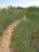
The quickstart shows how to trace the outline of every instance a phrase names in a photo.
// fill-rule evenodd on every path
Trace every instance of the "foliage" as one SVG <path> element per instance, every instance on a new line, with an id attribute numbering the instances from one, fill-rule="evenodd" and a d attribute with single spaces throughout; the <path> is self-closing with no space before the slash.
<path id="1" fill-rule="evenodd" d="M 37 26 L 39 25 L 36 26 L 36 24 L 32 24 L 32 22 L 29 23 L 25 21 L 21 21 L 21 23 L 20 23 L 14 28 L 14 32 L 12 32 L 11 41 L 11 50 L 15 49 L 13 50 L 16 52 L 16 51 L 19 52 L 34 52 L 39 51 L 39 50 L 36 49 L 39 49 L 39 30 Z M 12 50 L 12 52 L 13 52 L 13 51 Z"/>

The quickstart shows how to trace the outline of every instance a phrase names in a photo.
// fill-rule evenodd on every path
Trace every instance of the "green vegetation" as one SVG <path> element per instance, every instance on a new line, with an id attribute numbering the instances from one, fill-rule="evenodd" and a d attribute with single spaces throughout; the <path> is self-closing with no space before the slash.
<path id="1" fill-rule="evenodd" d="M 39 6 L 38 8 L 36 7 L 31 7 L 23 9 L 25 16 L 26 14 L 26 19 L 27 17 L 30 21 L 31 22 L 23 21 L 19 24 L 18 25 L 18 26 L 14 28 L 14 32 L 12 32 L 11 41 L 11 45 L 10 45 L 12 52 L 13 52 L 13 48 L 14 50 L 14 52 L 39 52 Z"/>
<path id="2" fill-rule="evenodd" d="M 7 9 L 0 9 L 0 36 L 5 29 L 6 29 L 9 24 L 23 17 L 23 15 L 24 15 L 22 10 L 20 9 L 14 8 L 11 8 Z"/>
<path id="3" fill-rule="evenodd" d="M 11 36 L 11 44 L 10 46 L 12 51 L 14 49 L 14 52 L 18 51 L 17 52 L 39 52 L 39 7 L 28 7 L 28 8 L 21 8 L 22 7 L 14 8 L 10 6 L 10 7 L 8 7 L 8 9 L 0 9 L 0 36 L 4 30 L 6 29 L 8 25 L 15 21 L 19 19 L 22 19 L 25 14 L 27 20 L 28 19 L 30 22 L 22 20 L 20 24 L 18 24 L 18 26 L 14 28 L 14 32 L 12 32 L 12 36 Z M 13 51 L 12 52 L 13 52 Z"/>
<path id="4" fill-rule="evenodd" d="M 35 21 L 35 23 L 39 23 L 39 7 L 30 7 L 26 9 L 26 13 L 25 13 L 30 20 L 31 21 L 34 23 Z"/>
<path id="5" fill-rule="evenodd" d="M 39 32 L 37 31 L 38 29 L 35 25 L 34 23 L 32 26 L 32 24 L 25 21 L 23 21 L 19 24 L 18 25 L 18 26 L 14 28 L 14 32 L 12 32 L 11 43 L 11 47 L 12 49 L 11 50 L 15 49 L 13 50 L 16 52 L 16 51 L 19 52 L 36 52 L 39 47 L 39 39 L 38 41 L 39 36 L 38 38 L 39 34 L 38 36 Z M 13 51 L 12 50 L 12 52 L 13 52 Z"/>

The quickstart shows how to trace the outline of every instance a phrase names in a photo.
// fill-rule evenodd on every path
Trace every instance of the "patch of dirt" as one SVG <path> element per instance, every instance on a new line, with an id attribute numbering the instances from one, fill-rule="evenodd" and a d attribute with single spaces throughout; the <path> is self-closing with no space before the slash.
<path id="1" fill-rule="evenodd" d="M 13 30 L 14 28 L 20 21 L 19 20 L 10 25 L 8 27 L 3 33 L 2 35 L 4 36 L 1 37 L 0 46 L 0 52 L 9 52 L 10 48 L 9 49 L 10 43 L 11 34 L 12 30 L 15 31 Z"/>
<path id="2" fill-rule="evenodd" d="M 23 19 L 27 22 L 30 22 L 30 20 L 24 15 Z"/>

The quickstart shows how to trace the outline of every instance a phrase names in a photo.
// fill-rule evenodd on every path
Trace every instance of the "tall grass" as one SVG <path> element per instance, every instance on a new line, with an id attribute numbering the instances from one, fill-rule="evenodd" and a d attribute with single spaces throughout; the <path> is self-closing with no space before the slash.
<path id="1" fill-rule="evenodd" d="M 23 15 L 24 15 L 22 10 L 20 9 L 15 9 L 17 8 L 13 9 L 4 9 L 0 10 L 0 36 L 4 30 L 4 28 L 5 30 L 7 26 L 11 23 L 23 17 Z"/>
<path id="2" fill-rule="evenodd" d="M 27 16 L 25 17 L 27 18 L 31 21 L 28 23 L 27 21 L 23 21 L 19 24 L 18 25 L 15 29 L 14 27 L 14 32 L 12 32 L 11 41 L 11 48 L 12 52 L 13 52 L 13 48 L 15 52 L 17 51 L 18 52 L 39 52 L 39 7 L 31 7 L 23 9 L 23 13 L 24 11 L 23 15 Z"/>
<path id="3" fill-rule="evenodd" d="M 21 23 L 19 23 L 17 27 L 14 28 L 14 32 L 12 32 L 11 41 L 11 52 L 13 52 L 14 49 L 14 52 L 34 52 L 39 51 L 39 32 L 38 27 L 34 24 L 29 23 L 25 21 L 21 21 Z"/>

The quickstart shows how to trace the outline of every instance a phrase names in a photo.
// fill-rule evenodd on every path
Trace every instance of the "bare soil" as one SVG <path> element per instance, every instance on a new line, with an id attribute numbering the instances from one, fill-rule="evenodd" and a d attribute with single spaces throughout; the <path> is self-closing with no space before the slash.
<path id="1" fill-rule="evenodd" d="M 10 40 L 12 31 L 14 31 L 14 27 L 21 21 L 17 21 L 13 23 L 14 24 L 9 25 L 7 29 L 4 31 L 2 35 L 4 36 L 0 37 L 0 52 L 10 52 L 10 47 L 9 49 L 10 44 Z"/>

